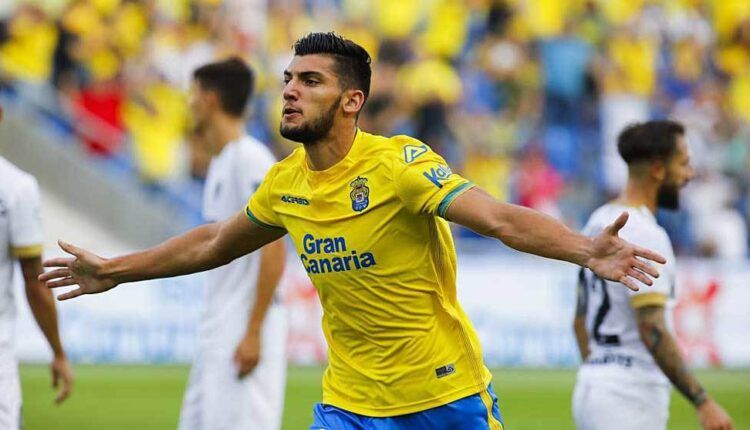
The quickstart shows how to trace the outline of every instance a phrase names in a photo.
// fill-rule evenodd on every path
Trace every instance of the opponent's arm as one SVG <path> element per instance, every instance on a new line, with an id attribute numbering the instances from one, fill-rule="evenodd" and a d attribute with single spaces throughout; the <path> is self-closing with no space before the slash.
<path id="1" fill-rule="evenodd" d="M 516 205 L 499 202 L 477 186 L 458 196 L 447 209 L 446 218 L 469 228 L 483 235 L 496 238 L 516 250 L 541 256 L 570 262 L 589 268 L 602 278 L 622 283 L 632 290 L 639 290 L 636 280 L 648 285 L 652 285 L 652 277 L 658 277 L 658 271 L 643 259 L 665 264 L 665 259 L 655 252 L 632 245 L 618 236 L 618 232 L 627 222 L 628 214 L 624 213 L 599 235 L 593 238 L 586 237 L 571 230 L 556 220 L 540 212 Z"/>
<path id="2" fill-rule="evenodd" d="M 586 295 L 585 286 L 583 278 L 583 269 L 581 269 L 581 274 L 578 285 L 576 305 L 573 328 L 577 344 L 583 362 L 585 362 L 589 354 L 588 341 L 588 336 L 585 325 L 586 311 Z"/>
<path id="3" fill-rule="evenodd" d="M 80 287 L 59 296 L 60 301 L 87 294 L 104 292 L 121 283 L 183 275 L 207 270 L 224 265 L 241 256 L 254 251 L 286 234 L 286 230 L 261 227 L 252 221 L 243 213 L 239 213 L 221 222 L 203 225 L 184 234 L 170 239 L 155 247 L 135 253 L 109 259 L 99 257 L 88 251 L 63 242 L 58 242 L 62 249 L 73 256 L 72 258 L 54 258 L 43 263 L 47 267 L 58 267 L 54 270 L 43 274 L 38 278 L 52 288 L 73 285 Z"/>
<path id="4" fill-rule="evenodd" d="M 659 367 L 669 379 L 677 390 L 681 392 L 695 407 L 704 429 L 719 430 L 727 430 L 732 429 L 732 423 L 730 417 L 716 402 L 712 400 L 696 378 L 686 367 L 675 340 L 666 328 L 663 306 L 644 306 L 635 310 L 640 336 Z"/>
<path id="5" fill-rule="evenodd" d="M 261 330 L 266 314 L 271 303 L 284 270 L 286 258 L 286 247 L 283 240 L 279 240 L 263 247 L 260 252 L 260 265 L 258 274 L 256 299 L 249 316 L 246 333 L 235 351 L 234 361 L 238 366 L 238 376 L 241 378 L 249 374 L 256 366 L 260 358 Z"/>
<path id="6" fill-rule="evenodd" d="M 50 366 L 52 374 L 53 388 L 59 388 L 55 401 L 58 405 L 64 401 L 71 393 L 74 379 L 72 370 L 65 354 L 59 334 L 56 309 L 52 293 L 37 278 L 43 271 L 41 257 L 19 258 L 20 264 L 25 283 L 25 292 L 30 308 L 35 319 L 53 352 L 53 360 Z"/>

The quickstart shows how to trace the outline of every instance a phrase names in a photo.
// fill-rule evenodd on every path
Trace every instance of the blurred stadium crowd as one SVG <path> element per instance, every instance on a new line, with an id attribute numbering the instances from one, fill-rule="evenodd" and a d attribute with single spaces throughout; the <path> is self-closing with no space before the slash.
<path id="1" fill-rule="evenodd" d="M 248 129 L 282 157 L 293 147 L 276 133 L 281 107 L 282 72 L 291 58 L 293 41 L 310 31 L 334 30 L 364 45 L 374 57 L 373 90 L 360 123 L 364 130 L 387 135 L 405 133 L 425 141 L 469 178 L 499 198 L 539 209 L 579 227 L 592 209 L 617 193 L 625 179 L 625 168 L 616 151 L 615 138 L 624 125 L 642 119 L 671 117 L 686 123 L 697 177 L 683 194 L 683 211 L 658 215 L 671 234 L 678 254 L 728 258 L 747 258 L 750 215 L 750 3 L 746 0 L 243 0 L 58 0 L 21 2 L 0 9 L 0 85 L 4 93 L 33 101 L 79 136 L 83 146 L 98 157 L 127 157 L 142 180 L 151 185 L 203 176 L 207 158 L 200 145 L 200 131 L 191 127 L 186 100 L 191 71 L 203 62 L 238 54 L 253 64 L 259 76 Z"/>

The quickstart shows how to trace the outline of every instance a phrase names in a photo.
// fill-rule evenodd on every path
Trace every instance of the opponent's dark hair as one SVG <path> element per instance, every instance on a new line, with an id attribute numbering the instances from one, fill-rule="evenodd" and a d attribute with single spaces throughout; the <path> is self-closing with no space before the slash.
<path id="1" fill-rule="evenodd" d="M 193 72 L 193 77 L 203 89 L 217 92 L 221 108 L 227 113 L 235 117 L 241 117 L 244 113 L 249 100 L 252 96 L 255 78 L 252 69 L 241 59 L 237 57 L 231 57 L 225 60 L 211 63 L 201 66 Z"/>
<path id="2" fill-rule="evenodd" d="M 356 89 L 363 91 L 366 101 L 370 93 L 371 70 L 371 57 L 363 47 L 354 42 L 332 32 L 324 33 L 318 32 L 309 34 L 297 40 L 294 45 L 294 56 L 302 56 L 316 54 L 323 54 L 332 56 L 335 62 L 334 69 L 343 90 Z"/>
<path id="3" fill-rule="evenodd" d="M 685 129 L 683 125 L 674 121 L 662 120 L 631 124 L 620 133 L 618 140 L 618 150 L 621 156 L 627 164 L 645 161 L 667 160 L 676 152 L 678 136 L 685 135 Z"/>

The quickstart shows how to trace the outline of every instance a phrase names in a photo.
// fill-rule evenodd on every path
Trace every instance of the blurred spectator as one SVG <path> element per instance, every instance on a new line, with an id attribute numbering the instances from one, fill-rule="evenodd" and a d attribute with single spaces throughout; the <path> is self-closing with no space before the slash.
<path id="1" fill-rule="evenodd" d="M 50 79 L 52 72 L 52 55 L 57 42 L 57 32 L 54 24 L 39 6 L 22 4 L 8 22 L 6 29 L 7 34 L 4 42 L 0 48 L 0 67 L 5 78 L 28 84 L 42 84 Z"/>
<path id="2" fill-rule="evenodd" d="M 616 195 L 624 185 L 627 177 L 627 168 L 617 152 L 616 139 L 621 130 L 630 123 L 647 120 L 650 116 L 650 107 L 649 102 L 655 88 L 658 47 L 658 41 L 654 35 L 648 33 L 634 21 L 627 26 L 616 28 L 607 41 L 605 50 L 599 64 L 598 76 L 602 90 L 600 109 L 603 144 L 603 159 L 605 187 L 608 194 Z"/>
<path id="3" fill-rule="evenodd" d="M 53 55 L 58 36 L 55 26 L 46 13 L 39 7 L 35 5 L 21 4 L 5 25 L 6 38 L 0 47 L 0 81 L 5 80 L 12 82 L 15 88 L 34 104 L 41 107 L 48 107 L 51 98 L 49 89 L 45 85 L 52 76 L 53 66 Z"/>
<path id="4" fill-rule="evenodd" d="M 734 205 L 736 201 L 736 191 L 732 183 L 719 174 L 704 172 L 703 177 L 691 184 L 685 194 L 685 203 L 693 218 L 693 234 L 697 242 L 697 254 L 706 257 L 716 257 L 733 260 L 746 258 L 748 254 L 748 235 L 747 226 L 741 214 Z"/>
<path id="5" fill-rule="evenodd" d="M 97 155 L 106 156 L 114 155 L 120 151 L 123 138 L 124 126 L 122 119 L 122 106 L 124 98 L 122 84 L 112 77 L 106 78 L 102 77 L 94 80 L 73 97 L 73 107 L 76 113 L 76 119 L 82 132 L 81 137 L 86 148 L 90 152 Z"/>
<path id="6" fill-rule="evenodd" d="M 563 217 L 558 205 L 558 199 L 562 190 L 562 179 L 559 175 L 546 160 L 543 151 L 538 147 L 533 145 L 524 151 L 516 172 L 517 200 L 519 204 L 538 210 L 559 219 Z"/>
<path id="7" fill-rule="evenodd" d="M 559 36 L 541 40 L 539 48 L 539 53 L 545 84 L 545 119 L 549 124 L 566 125 L 577 128 L 579 124 L 579 117 L 581 113 L 579 107 L 583 100 L 585 93 L 585 79 L 590 60 L 592 56 L 592 50 L 589 44 L 573 34 L 573 24 L 569 23 L 566 27 L 566 31 Z"/>
<path id="8" fill-rule="evenodd" d="M 141 178 L 148 183 L 159 183 L 175 177 L 178 173 L 182 156 L 181 145 L 187 126 L 187 107 L 184 93 L 173 87 L 163 78 L 153 73 L 139 77 L 137 88 L 132 88 L 123 113 L 124 120 L 132 137 L 133 154 L 138 166 Z"/>

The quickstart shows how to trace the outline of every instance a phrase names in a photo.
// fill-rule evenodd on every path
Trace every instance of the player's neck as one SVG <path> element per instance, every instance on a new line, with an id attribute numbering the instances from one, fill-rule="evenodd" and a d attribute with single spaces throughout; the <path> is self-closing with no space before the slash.
<path id="1" fill-rule="evenodd" d="M 245 133 L 244 126 L 244 122 L 242 118 L 235 118 L 224 115 L 218 115 L 210 121 L 206 130 L 206 140 L 212 156 L 218 155 L 226 145 L 241 138 Z"/>
<path id="2" fill-rule="evenodd" d="M 635 207 L 639 208 L 644 206 L 648 208 L 652 214 L 655 214 L 657 209 L 657 201 L 658 187 L 651 184 L 631 179 L 627 183 L 627 185 L 617 201 L 623 205 Z"/>
<path id="3" fill-rule="evenodd" d="M 319 171 L 328 169 L 344 159 L 349 152 L 354 142 L 357 131 L 356 125 L 347 124 L 346 126 L 336 127 L 335 125 L 325 137 L 313 143 L 304 145 L 308 164 L 311 170 Z"/>

